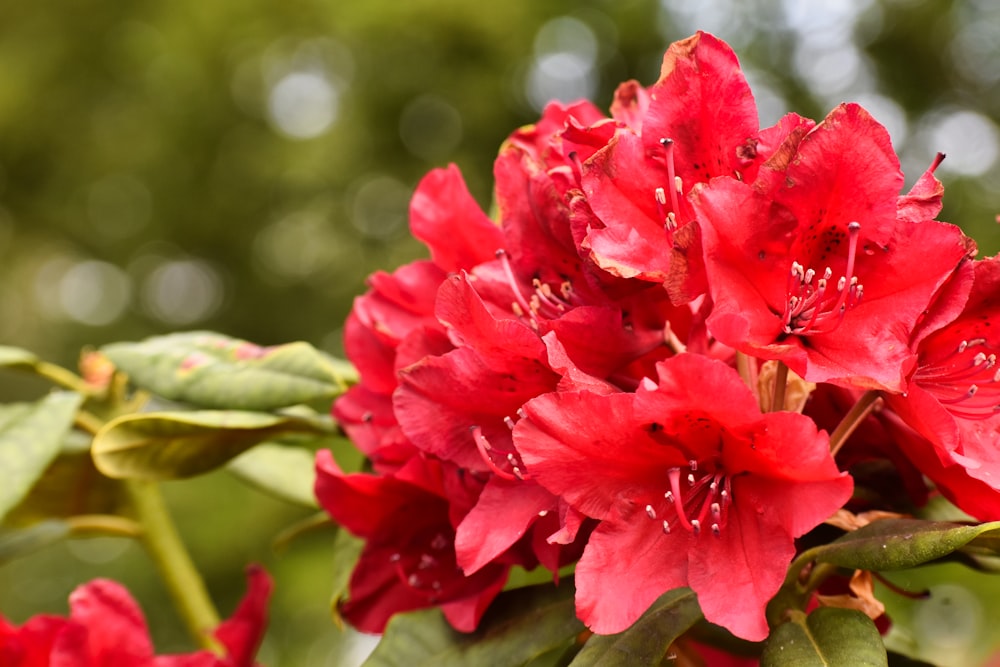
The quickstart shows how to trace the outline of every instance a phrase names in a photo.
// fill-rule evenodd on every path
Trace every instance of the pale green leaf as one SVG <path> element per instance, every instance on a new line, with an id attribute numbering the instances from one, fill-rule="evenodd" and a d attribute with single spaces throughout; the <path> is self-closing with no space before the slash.
<path id="1" fill-rule="evenodd" d="M 26 496 L 59 452 L 63 439 L 72 427 L 82 396 L 73 392 L 54 392 L 35 403 L 25 403 L 0 406 L 0 469 L 3 475 L 3 481 L 0 485 L 0 520 Z"/>
<path id="2" fill-rule="evenodd" d="M 273 443 L 263 443 L 242 453 L 227 464 L 227 469 L 241 480 L 263 491 L 283 500 L 307 507 L 319 507 L 313 492 L 315 477 L 314 454 L 312 450 Z"/>
<path id="3" fill-rule="evenodd" d="M 315 433 L 320 430 L 317 420 L 263 413 L 229 410 L 222 411 L 167 412 L 126 415 L 107 424 L 94 438 L 92 453 L 97 468 L 109 477 L 152 480 L 177 479 L 204 473 L 221 465 L 255 445 L 285 434 L 300 433 Z"/>
<path id="4" fill-rule="evenodd" d="M 303 342 L 267 347 L 209 332 L 187 332 L 156 337 L 137 343 L 119 343 L 106 346 L 101 351 L 137 386 L 168 399 L 206 408 L 266 411 L 299 404 L 316 405 L 326 411 L 334 398 L 344 391 L 352 377 L 348 376 L 346 362 L 333 362 L 332 358 Z"/>

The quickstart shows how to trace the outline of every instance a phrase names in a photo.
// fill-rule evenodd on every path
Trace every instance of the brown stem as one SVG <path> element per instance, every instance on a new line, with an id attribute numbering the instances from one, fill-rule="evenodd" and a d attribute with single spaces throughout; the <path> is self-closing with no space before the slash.
<path id="1" fill-rule="evenodd" d="M 780 411 L 784 409 L 785 397 L 789 368 L 784 362 L 779 361 L 776 368 L 775 381 L 771 409 L 772 412 Z"/>
<path id="2" fill-rule="evenodd" d="M 881 401 L 880 391 L 870 390 L 864 393 L 844 417 L 830 436 L 830 444 L 831 454 L 835 456 L 850 436 L 863 420 L 868 417 Z"/>

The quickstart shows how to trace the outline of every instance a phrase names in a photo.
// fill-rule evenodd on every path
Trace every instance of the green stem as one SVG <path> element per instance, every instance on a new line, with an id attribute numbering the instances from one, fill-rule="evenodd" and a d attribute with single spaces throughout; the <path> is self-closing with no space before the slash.
<path id="1" fill-rule="evenodd" d="M 830 444 L 831 454 L 835 456 L 853 432 L 868 415 L 875 409 L 877 402 L 880 397 L 880 391 L 870 390 L 864 393 L 838 425 L 830 437 Z"/>
<path id="2" fill-rule="evenodd" d="M 77 515 L 67 518 L 66 522 L 69 526 L 71 533 L 76 536 L 99 535 L 134 538 L 143 538 L 143 528 L 133 520 L 113 515 L 94 515 Z"/>
<path id="3" fill-rule="evenodd" d="M 155 564 L 189 633 L 201 648 L 221 653 L 221 646 L 211 634 L 219 624 L 219 616 L 209 596 L 205 585 L 181 539 L 174 523 L 168 512 L 159 487 L 153 482 L 129 480 L 124 483 L 138 519 L 143 528 L 143 543 Z"/>
<path id="4" fill-rule="evenodd" d="M 57 365 L 42 361 L 37 361 L 34 365 L 33 369 L 36 374 L 47 379 L 61 387 L 75 391 L 85 396 L 93 394 L 93 388 L 89 385 L 80 377 L 74 373 Z"/>

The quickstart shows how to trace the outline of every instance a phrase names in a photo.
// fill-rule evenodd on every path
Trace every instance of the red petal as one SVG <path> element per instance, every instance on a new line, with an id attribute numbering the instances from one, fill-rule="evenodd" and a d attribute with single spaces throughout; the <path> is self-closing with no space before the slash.
<path id="1" fill-rule="evenodd" d="M 153 657 L 153 650 L 144 616 L 139 606 L 124 587 L 110 580 L 98 579 L 77 588 L 70 596 L 71 620 L 87 628 L 87 642 L 93 664 L 138 665 L 144 665 Z"/>
<path id="2" fill-rule="evenodd" d="M 731 177 L 747 168 L 757 157 L 758 114 L 752 94 L 734 53 L 728 45 L 708 33 L 701 32 L 670 46 L 664 57 L 660 79 L 650 90 L 651 100 L 643 128 L 643 140 L 649 150 L 658 145 L 661 138 L 674 139 L 676 174 L 683 180 L 685 192 L 698 182 L 705 182 L 716 176 Z"/>
<path id="3" fill-rule="evenodd" d="M 917 181 L 907 194 L 899 197 L 897 204 L 897 217 L 901 220 L 917 223 L 933 219 L 941 212 L 944 186 L 934 175 L 934 171 L 944 158 L 943 154 L 939 153 L 932 164 Z"/>
<path id="4" fill-rule="evenodd" d="M 688 553 L 696 539 L 688 533 L 679 531 L 665 536 L 657 522 L 648 521 L 644 514 L 637 525 L 602 522 L 592 534 L 575 571 L 577 616 L 597 634 L 610 634 L 620 632 L 630 627 L 649 606 L 666 591 L 687 585 Z"/>
<path id="5" fill-rule="evenodd" d="M 482 211 L 470 194 L 457 166 L 451 165 L 446 169 L 432 170 L 419 184 L 410 205 L 410 224 L 413 235 L 424 242 L 429 247 L 435 264 L 448 272 L 471 268 L 475 265 L 493 258 L 495 251 L 503 246 L 503 237 L 501 231 Z"/>
<path id="6" fill-rule="evenodd" d="M 234 667 L 252 667 L 257 652 L 266 630 L 268 618 L 267 607 L 273 584 L 266 571 L 261 566 L 251 565 L 247 570 L 247 592 L 230 618 L 222 622 L 213 633 L 228 650 L 228 664 Z"/>
<path id="7" fill-rule="evenodd" d="M 539 517 L 539 512 L 556 511 L 557 498 L 534 482 L 510 482 L 494 476 L 487 483 L 475 506 L 457 527 L 455 546 L 458 564 L 468 574 L 475 572 L 499 556 L 521 538 Z"/>

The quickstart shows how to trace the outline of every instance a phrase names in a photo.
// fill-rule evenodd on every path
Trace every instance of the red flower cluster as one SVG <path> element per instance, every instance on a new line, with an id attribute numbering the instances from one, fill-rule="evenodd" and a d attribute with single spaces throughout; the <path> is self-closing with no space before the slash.
<path id="1" fill-rule="evenodd" d="M 265 631 L 267 620 L 267 604 L 272 584 L 266 572 L 257 566 L 248 569 L 248 592 L 231 618 L 221 623 L 213 634 L 226 651 L 222 656 L 203 650 L 188 654 L 155 656 L 144 617 L 140 608 L 125 588 L 110 580 L 95 580 L 79 587 L 69 596 L 70 614 L 68 618 L 49 615 L 35 616 L 19 627 L 14 627 L 0 616 L 0 665 L 7 667 L 53 667 L 57 666 L 90 667 L 253 667 L 256 653 Z"/>
<path id="2" fill-rule="evenodd" d="M 1000 343 L 1000 271 L 995 260 L 972 261 L 976 246 L 955 226 L 937 221 L 943 189 L 930 168 L 908 193 L 886 130 L 858 105 L 840 105 L 819 124 L 791 113 L 772 128 L 758 129 L 755 103 L 732 50 L 716 38 L 701 32 L 668 48 L 659 80 L 647 89 L 632 81 L 619 87 L 607 118 L 589 103 L 547 106 L 539 123 L 516 131 L 503 145 L 495 164 L 497 221 L 490 220 L 471 198 L 456 167 L 431 172 L 419 185 L 411 206 L 411 230 L 430 250 L 431 259 L 373 276 L 346 323 L 346 349 L 362 380 L 335 404 L 333 414 L 371 462 L 373 473 L 344 474 L 325 452 L 317 458 L 317 497 L 333 518 L 367 541 L 341 612 L 362 631 L 380 632 L 395 612 L 439 604 L 456 629 L 472 631 L 514 565 L 552 569 L 574 562 L 578 616 L 598 634 L 626 630 L 661 593 L 686 585 L 695 591 L 706 618 L 749 640 L 766 638 L 765 606 L 781 585 L 801 537 L 851 502 L 851 510 L 900 509 L 898 497 L 851 494 L 872 461 L 891 461 L 906 503 L 927 499 L 927 479 L 964 510 L 982 519 L 1000 517 L 1000 458 L 996 453 L 1000 380 L 995 351 Z"/>

